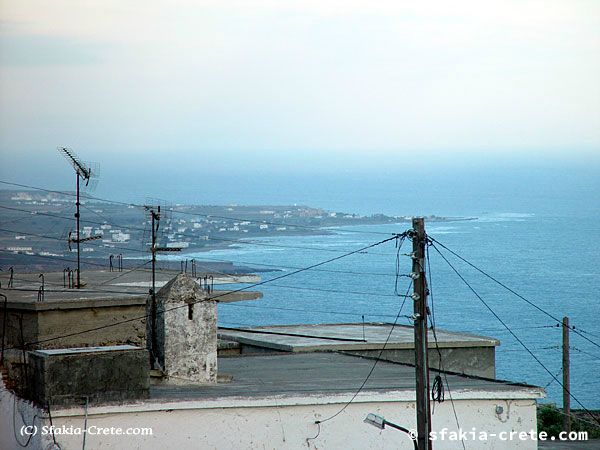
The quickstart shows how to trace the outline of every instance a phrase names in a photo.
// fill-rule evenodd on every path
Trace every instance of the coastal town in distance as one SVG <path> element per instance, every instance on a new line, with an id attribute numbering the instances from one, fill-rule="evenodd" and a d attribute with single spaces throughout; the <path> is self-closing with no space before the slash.
<path id="1" fill-rule="evenodd" d="M 350 226 L 409 223 L 411 216 L 393 216 L 378 214 L 366 216 L 349 212 L 329 211 L 315 207 L 300 205 L 259 205 L 255 206 L 237 205 L 201 205 L 163 204 L 158 245 L 168 248 L 178 248 L 183 254 L 221 249 L 239 245 L 239 240 L 244 240 L 278 236 L 328 234 L 330 228 Z M 0 198 L 6 231 L 0 237 L 0 262 L 18 267 L 22 265 L 31 270 L 56 267 L 64 264 L 56 257 L 64 257 L 77 252 L 74 247 L 68 248 L 69 235 L 75 233 L 75 193 L 4 190 L 0 190 Z M 90 196 L 81 201 L 81 239 L 94 238 L 82 246 L 82 258 L 94 262 L 106 262 L 110 255 L 118 254 L 125 258 L 139 258 L 142 253 L 149 252 L 151 237 L 150 215 L 145 213 L 136 205 L 102 200 Z M 427 222 L 442 222 L 475 219 L 470 217 L 447 217 L 431 215 L 427 217 Z M 48 236 L 48 230 L 53 230 L 52 236 Z M 156 203 L 148 207 L 158 208 Z M 254 272 L 262 270 L 254 268 Z"/>

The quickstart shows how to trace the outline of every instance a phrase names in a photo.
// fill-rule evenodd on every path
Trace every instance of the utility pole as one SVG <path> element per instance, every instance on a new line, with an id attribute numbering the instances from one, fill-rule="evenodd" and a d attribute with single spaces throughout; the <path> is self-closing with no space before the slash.
<path id="1" fill-rule="evenodd" d="M 149 292 L 150 296 L 150 311 L 151 331 L 150 344 L 151 368 L 156 369 L 158 343 L 157 336 L 157 324 L 158 308 L 156 298 L 156 256 L 158 252 L 177 252 L 181 251 L 181 247 L 157 247 L 157 234 L 159 227 L 161 215 L 160 205 L 155 209 L 146 205 L 146 209 L 150 211 L 151 219 L 151 231 L 152 275 L 151 287 Z"/>
<path id="2" fill-rule="evenodd" d="M 152 209 L 150 209 L 151 218 L 152 240 L 151 244 L 152 262 L 152 282 L 150 291 L 151 299 L 151 359 L 151 364 L 153 369 L 156 360 L 157 338 L 156 326 L 157 320 L 156 288 L 156 254 L 157 250 L 156 241 L 156 234 L 158 230 L 160 218 L 160 206 L 158 206 L 156 212 Z"/>
<path id="3" fill-rule="evenodd" d="M 563 384 L 563 431 L 569 433 L 571 429 L 570 402 L 570 361 L 569 338 L 569 317 L 563 317 L 562 326 L 562 335 L 563 343 L 562 350 Z"/>
<path id="4" fill-rule="evenodd" d="M 427 301 L 428 291 L 425 270 L 425 252 L 426 238 L 424 218 L 413 218 L 412 224 L 413 228 L 412 240 L 413 244 L 413 257 L 412 274 L 413 279 L 414 321 L 415 366 L 416 382 L 417 435 L 418 450 L 432 450 L 432 444 L 430 440 L 431 422 L 431 415 L 429 399 L 428 338 L 427 324 L 428 320 L 428 310 Z"/>

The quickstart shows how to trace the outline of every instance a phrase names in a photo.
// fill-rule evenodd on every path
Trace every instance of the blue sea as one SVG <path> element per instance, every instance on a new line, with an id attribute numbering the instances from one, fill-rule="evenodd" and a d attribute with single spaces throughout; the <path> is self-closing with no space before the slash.
<path id="1" fill-rule="evenodd" d="M 212 171 L 210 166 L 173 168 L 178 174 L 159 172 L 152 179 L 134 174 L 111 179 L 110 173 L 104 178 L 97 196 L 143 203 L 150 197 L 170 203 L 231 204 L 235 215 L 235 205 L 307 205 L 337 212 L 398 215 L 430 215 L 477 218 L 470 221 L 432 222 L 425 224 L 429 234 L 558 319 L 568 315 L 571 324 L 600 346 L 600 167 L 598 161 L 511 160 L 482 162 L 482 156 L 476 164 L 458 160 L 455 165 L 391 165 L 381 168 L 349 171 L 316 165 L 312 172 L 234 168 L 224 172 Z M 259 287 L 265 297 L 258 301 L 220 306 L 219 318 L 221 325 L 240 326 L 278 324 L 345 322 L 376 321 L 393 321 L 403 300 L 394 296 L 395 248 L 392 241 L 363 254 L 357 254 L 319 268 L 332 271 L 308 271 Z M 437 326 L 449 330 L 476 333 L 497 338 L 502 342 L 497 351 L 497 377 L 547 387 L 548 401 L 562 404 L 560 387 L 459 279 L 434 250 L 430 250 L 432 287 Z M 408 224 L 340 228 L 327 236 L 275 237 L 262 240 L 279 245 L 305 247 L 301 249 L 249 245 L 194 255 L 199 259 L 229 260 L 245 265 L 267 264 L 283 271 L 262 273 L 264 280 L 293 270 L 285 267 L 306 267 L 339 254 L 320 250 L 352 251 L 407 229 Z M 561 330 L 551 318 L 454 258 L 450 258 L 460 272 L 496 313 L 551 372 L 561 380 Z M 588 408 L 600 409 L 600 347 L 571 332 L 571 391 Z M 410 272 L 410 260 L 401 258 L 401 270 Z M 358 229 L 386 235 L 354 232 Z M 411 314 L 409 304 L 401 314 Z"/>
<path id="2" fill-rule="evenodd" d="M 179 200 L 199 203 L 278 204 L 306 204 L 336 211 L 396 214 L 429 214 L 476 217 L 476 220 L 425 223 L 429 234 L 555 317 L 568 316 L 571 324 L 600 346 L 600 251 L 599 171 L 594 168 L 581 167 L 576 170 L 518 168 L 487 173 L 439 174 L 420 182 L 418 178 L 379 174 L 321 179 L 317 182 L 309 177 L 235 179 L 230 183 L 206 183 L 204 189 L 190 199 L 174 191 L 168 195 Z M 394 296 L 395 245 L 393 241 L 320 267 L 331 271 L 310 270 L 259 287 L 265 297 L 258 301 L 219 306 L 219 323 L 224 326 L 245 326 L 277 324 L 352 322 L 371 321 L 393 321 L 404 299 Z M 502 342 L 497 351 L 497 378 L 547 387 L 548 402 L 562 403 L 560 387 L 460 280 L 434 250 L 430 249 L 433 302 L 437 326 L 448 330 L 469 332 L 497 338 Z M 287 267 L 306 267 L 340 254 L 321 250 L 352 251 L 407 229 L 409 224 L 401 224 L 337 228 L 330 235 L 275 237 L 259 240 L 280 245 L 305 247 L 301 249 L 268 247 L 249 244 L 241 247 L 196 254 L 197 259 L 231 260 L 243 265 L 266 264 L 281 268 L 281 272 L 262 272 L 263 281 L 294 270 Z M 550 371 L 561 380 L 561 330 L 554 320 L 448 254 L 453 264 L 488 304 Z M 600 347 L 571 332 L 571 392 L 588 408 L 600 409 Z M 410 273 L 410 258 L 400 259 L 402 273 Z M 412 306 L 408 301 L 401 315 L 410 314 Z M 407 290 L 406 278 L 400 280 L 400 290 Z M 410 324 L 403 316 L 399 323 Z M 580 407 L 572 399 L 572 408 Z"/>

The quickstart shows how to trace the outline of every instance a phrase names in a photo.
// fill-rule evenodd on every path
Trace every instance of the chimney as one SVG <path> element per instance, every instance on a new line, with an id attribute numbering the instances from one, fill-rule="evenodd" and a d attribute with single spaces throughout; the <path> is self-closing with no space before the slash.
<path id="1" fill-rule="evenodd" d="M 156 340 L 157 348 L 154 356 L 165 376 L 175 382 L 179 381 L 197 383 L 216 383 L 217 377 L 217 310 L 216 301 L 209 299 L 209 295 L 189 276 L 185 274 L 179 274 L 158 291 L 156 298 L 157 303 L 156 326 Z M 151 351 L 152 321 L 149 317 L 147 321 L 147 339 L 149 348 Z"/>

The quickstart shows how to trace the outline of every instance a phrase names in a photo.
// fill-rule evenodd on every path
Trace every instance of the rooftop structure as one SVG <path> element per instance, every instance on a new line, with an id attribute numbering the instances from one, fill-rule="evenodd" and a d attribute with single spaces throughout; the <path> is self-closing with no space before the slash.
<path id="1" fill-rule="evenodd" d="M 84 402 L 66 407 L 56 406 L 52 411 L 53 424 L 59 428 L 79 427 L 87 417 L 88 425 L 105 428 L 115 427 L 151 428 L 152 435 L 120 436 L 115 435 L 87 436 L 86 449 L 107 448 L 122 448 L 124 444 L 131 448 L 189 448 L 191 443 L 202 448 L 237 449 L 254 448 L 264 442 L 268 448 L 287 449 L 334 449 L 341 448 L 380 449 L 412 449 L 412 441 L 401 433 L 382 432 L 362 423 L 368 413 L 375 412 L 411 429 L 415 429 L 415 380 L 413 367 L 384 361 L 378 362 L 364 387 L 352 402 L 348 404 L 373 368 L 374 359 L 336 353 L 318 352 L 243 356 L 219 359 L 219 370 L 231 376 L 231 382 L 214 385 L 159 385 L 150 387 L 150 398 L 138 401 L 89 405 L 86 412 Z M 452 375 L 447 375 L 453 401 L 436 404 L 433 419 L 433 430 L 457 430 L 454 411 L 462 427 L 469 431 L 474 428 L 498 435 L 501 431 L 528 431 L 536 428 L 536 400 L 545 394 L 541 388 L 520 384 Z M 489 449 L 504 448 L 534 450 L 538 444 L 532 440 L 513 440 L 508 447 L 500 447 L 497 437 L 486 441 L 466 441 L 467 448 Z M 61 435 L 56 437 L 64 450 L 81 448 L 81 435 Z M 41 417 L 48 417 L 44 410 L 16 403 L 27 419 L 37 413 Z M 35 436 L 31 444 L 32 449 L 45 448 L 51 440 L 51 436 Z M 458 441 L 441 440 L 435 444 L 436 450 L 449 450 L 457 448 Z M 14 434 L 0 433 L 8 443 Z M 346 406 L 342 412 L 330 421 L 325 421 Z M 0 431 L 10 425 L 0 423 Z M 2 407 L 8 409 L 6 401 Z"/>
<path id="2" fill-rule="evenodd" d="M 412 327 L 385 323 L 369 323 L 363 324 L 352 323 L 348 324 L 289 325 L 257 327 L 238 329 L 219 328 L 219 337 L 225 340 L 239 342 L 241 354 L 277 352 L 292 352 L 296 353 L 322 351 L 342 351 L 346 353 L 380 358 L 384 360 L 409 364 L 414 364 L 414 331 Z M 430 350 L 439 348 L 446 371 L 489 378 L 495 378 L 495 349 L 500 343 L 497 339 L 476 335 L 436 330 L 437 342 L 430 330 L 428 344 Z M 429 362 L 431 368 L 440 369 L 439 354 L 435 351 L 430 351 Z"/>
<path id="3" fill-rule="evenodd" d="M 260 293 L 213 291 L 183 273 L 168 281 L 156 295 L 158 307 L 155 357 L 149 357 L 144 345 L 152 335 L 148 330 L 147 297 L 131 279 L 126 287 L 114 285 L 129 274 L 101 273 L 91 286 L 103 286 L 96 292 L 90 287 L 73 292 L 67 288 L 53 288 L 38 302 L 36 289 L 10 292 L 23 300 L 7 302 L 8 334 L 12 348 L 8 359 L 9 373 L 4 375 L 0 403 L 0 448 L 15 448 L 27 439 L 18 435 L 18 429 L 35 421 L 40 426 L 49 424 L 51 414 L 53 426 L 61 430 L 79 429 L 84 423 L 97 429 L 146 430 L 147 433 L 86 435 L 86 448 L 205 448 L 234 449 L 264 447 L 281 449 L 316 448 L 412 449 L 412 441 L 402 434 L 378 431 L 362 422 L 372 412 L 414 430 L 415 426 L 415 368 L 409 365 L 414 357 L 412 328 L 383 323 L 349 324 L 294 325 L 217 330 L 216 301 L 260 298 Z M 536 429 L 536 400 L 545 394 L 540 387 L 494 380 L 494 351 L 499 342 L 492 338 L 437 330 L 437 343 L 444 357 L 446 401 L 434 405 L 433 430 L 479 429 L 496 436 L 503 431 L 527 432 Z M 62 450 L 80 449 L 83 435 L 75 433 L 33 435 L 28 444 L 31 449 L 50 449 L 55 438 Z M 467 443 L 467 448 L 503 448 L 497 439 Z M 512 441 L 510 448 L 534 450 L 538 442 L 529 439 Z M 229 352 L 237 347 L 238 355 L 217 358 L 217 335 Z M 455 449 L 457 441 L 436 441 L 436 450 Z M 46 277 L 46 288 L 49 280 L 60 280 L 59 273 Z M 22 386 L 17 390 L 6 389 L 6 382 Z M 435 348 L 435 340 L 430 336 L 429 348 Z M 63 388 L 73 382 L 79 389 Z M 434 367 L 436 352 L 429 353 Z M 430 368 L 432 380 L 439 372 Z M 154 360 L 159 366 L 150 371 Z M 27 282 L 35 287 L 33 276 Z"/>

